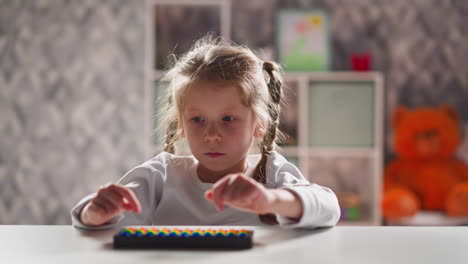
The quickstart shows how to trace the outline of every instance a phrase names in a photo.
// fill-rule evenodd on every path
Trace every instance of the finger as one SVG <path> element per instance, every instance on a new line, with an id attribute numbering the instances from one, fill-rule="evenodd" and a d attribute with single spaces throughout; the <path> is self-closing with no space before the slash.
<path id="1" fill-rule="evenodd" d="M 118 209 L 122 209 L 125 211 L 135 211 L 135 210 L 128 200 L 115 188 L 115 186 L 119 187 L 123 187 L 118 185 L 112 184 L 110 184 L 100 189 L 98 193 L 98 196 L 103 197 L 107 197 L 108 200 L 113 203 L 114 206 L 118 207 Z"/>
<path id="2" fill-rule="evenodd" d="M 108 214 L 114 216 L 123 211 L 123 205 L 121 204 L 116 203 L 116 202 L 111 200 L 107 197 L 102 197 L 101 200 L 106 207 L 107 211 L 108 209 Z"/>
<path id="3" fill-rule="evenodd" d="M 134 211 L 133 205 L 125 198 L 121 198 L 123 199 L 123 205 L 126 210 L 130 211 Z"/>
<path id="4" fill-rule="evenodd" d="M 125 204 L 125 199 L 121 194 L 110 188 L 106 188 L 99 190 L 98 195 L 101 198 L 108 201 L 114 205 L 114 207 L 116 207 L 120 209 L 127 209 L 125 208 L 126 202 Z M 132 208 L 128 209 L 131 210 L 131 209 Z"/>
<path id="5" fill-rule="evenodd" d="M 107 214 L 107 210 L 105 206 L 101 203 L 95 201 L 97 200 L 91 200 L 89 204 L 88 211 L 92 213 L 101 217 L 102 216 Z"/>
<path id="6" fill-rule="evenodd" d="M 228 185 L 225 189 L 222 197 L 225 203 L 230 202 L 235 202 L 236 200 L 236 193 L 240 192 L 239 191 L 243 186 L 242 182 L 238 180 L 232 180 L 234 181 L 230 181 Z"/>
<path id="7" fill-rule="evenodd" d="M 242 193 L 241 195 L 242 189 L 241 191 L 242 186 L 238 185 L 233 188 L 232 187 L 229 196 L 230 197 L 226 197 L 225 201 L 229 203 L 242 203 L 244 199 L 243 198 Z"/>
<path id="8" fill-rule="evenodd" d="M 224 210 L 224 206 L 223 194 L 229 182 L 230 178 L 225 178 L 227 179 L 224 179 L 218 183 L 218 182 L 214 185 L 216 185 L 213 189 L 213 201 L 217 209 L 220 211 Z"/>
<path id="9" fill-rule="evenodd" d="M 140 213 L 141 211 L 141 207 L 140 203 L 138 199 L 132 190 L 126 187 L 119 185 L 115 184 L 110 186 L 109 187 L 117 192 L 125 198 L 131 206 L 134 212 L 136 213 Z"/>
<path id="10" fill-rule="evenodd" d="M 250 179 L 242 175 L 239 175 L 239 176 L 232 180 L 231 184 L 232 188 L 230 188 L 230 195 L 231 197 L 237 199 L 240 195 L 241 197 L 242 192 L 248 189 L 251 189 L 255 187 L 255 184 L 252 183 Z"/>
<path id="11" fill-rule="evenodd" d="M 209 190 L 204 193 L 205 199 L 212 201 L 213 199 L 213 191 L 211 190 Z"/>
<path id="12" fill-rule="evenodd" d="M 105 218 L 112 214 L 112 205 L 108 202 L 100 197 L 96 197 L 96 198 L 92 200 L 93 205 L 95 205 L 97 209 L 100 209 L 100 211 L 96 212 L 100 217 Z"/>
<path id="13" fill-rule="evenodd" d="M 247 181 L 243 180 L 244 181 L 236 181 L 232 186 L 232 188 L 230 188 L 229 195 L 225 199 L 226 202 L 242 205 L 245 205 L 249 200 L 248 194 L 255 190 L 255 187 L 252 185 Z"/>
<path id="14" fill-rule="evenodd" d="M 88 224 L 95 225 L 100 225 L 106 222 L 117 214 L 118 211 L 113 207 L 113 205 L 108 203 L 104 200 L 100 199 L 96 199 L 89 204 L 86 219 L 88 222 Z"/>
<path id="15" fill-rule="evenodd" d="M 224 191 L 221 196 L 221 197 L 225 203 L 229 202 L 233 200 L 232 193 L 233 195 L 233 190 L 237 188 L 237 186 L 231 184 L 227 184 L 227 185 L 224 190 Z"/>
<path id="16" fill-rule="evenodd" d="M 223 207 L 227 200 L 232 200 L 233 198 L 233 192 L 238 189 L 243 187 L 244 186 L 246 181 L 247 181 L 244 176 L 240 174 L 235 174 L 237 175 L 231 175 L 230 177 L 226 178 L 221 190 L 221 186 L 218 195 L 218 199 L 222 201 L 222 202 Z"/>

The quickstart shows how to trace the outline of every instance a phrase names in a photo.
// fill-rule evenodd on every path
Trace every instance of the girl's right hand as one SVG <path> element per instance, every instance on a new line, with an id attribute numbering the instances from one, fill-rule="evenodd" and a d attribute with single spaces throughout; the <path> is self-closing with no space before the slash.
<path id="1" fill-rule="evenodd" d="M 132 211 L 138 214 L 141 212 L 141 206 L 137 198 L 132 190 L 123 186 L 115 184 L 110 184 L 100 188 L 96 195 L 82 210 L 80 214 L 80 218 L 83 224 L 91 226 L 98 226 L 103 224 L 115 217 L 126 211 Z"/>

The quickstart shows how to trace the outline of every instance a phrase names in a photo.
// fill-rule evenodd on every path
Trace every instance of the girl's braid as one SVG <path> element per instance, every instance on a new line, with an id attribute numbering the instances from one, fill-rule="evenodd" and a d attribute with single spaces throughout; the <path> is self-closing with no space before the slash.
<path id="1" fill-rule="evenodd" d="M 282 93 L 282 81 L 278 76 L 279 70 L 275 63 L 271 62 L 263 62 L 263 69 L 269 74 L 269 80 L 267 84 L 270 96 L 270 101 L 268 105 L 269 114 L 271 118 L 271 123 L 267 127 L 261 146 L 261 158 L 254 174 L 254 179 L 263 184 L 266 184 L 266 164 L 269 156 L 274 147 L 278 132 L 280 105 Z M 261 221 L 268 224 L 278 224 L 276 217 L 272 214 L 260 215 Z"/>

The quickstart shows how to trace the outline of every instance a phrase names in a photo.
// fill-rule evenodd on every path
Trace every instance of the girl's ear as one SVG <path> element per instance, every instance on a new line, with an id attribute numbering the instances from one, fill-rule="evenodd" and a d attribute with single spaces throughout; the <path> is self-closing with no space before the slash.
<path id="1" fill-rule="evenodd" d="M 178 129 L 177 127 L 179 137 L 182 138 L 186 137 L 185 136 L 185 132 L 183 126 L 183 125 L 180 119 L 178 121 Z"/>
<path id="2" fill-rule="evenodd" d="M 264 138 L 263 137 L 265 134 L 265 128 L 262 126 L 259 125 L 255 128 L 254 133 L 254 137 L 260 138 Z"/>

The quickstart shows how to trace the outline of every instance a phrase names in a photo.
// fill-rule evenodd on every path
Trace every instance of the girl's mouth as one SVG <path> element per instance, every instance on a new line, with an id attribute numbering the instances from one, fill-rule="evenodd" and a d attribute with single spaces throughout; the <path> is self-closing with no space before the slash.
<path id="1" fill-rule="evenodd" d="M 212 158 L 215 158 L 220 157 L 225 155 L 223 153 L 215 152 L 209 152 L 204 154 Z"/>

